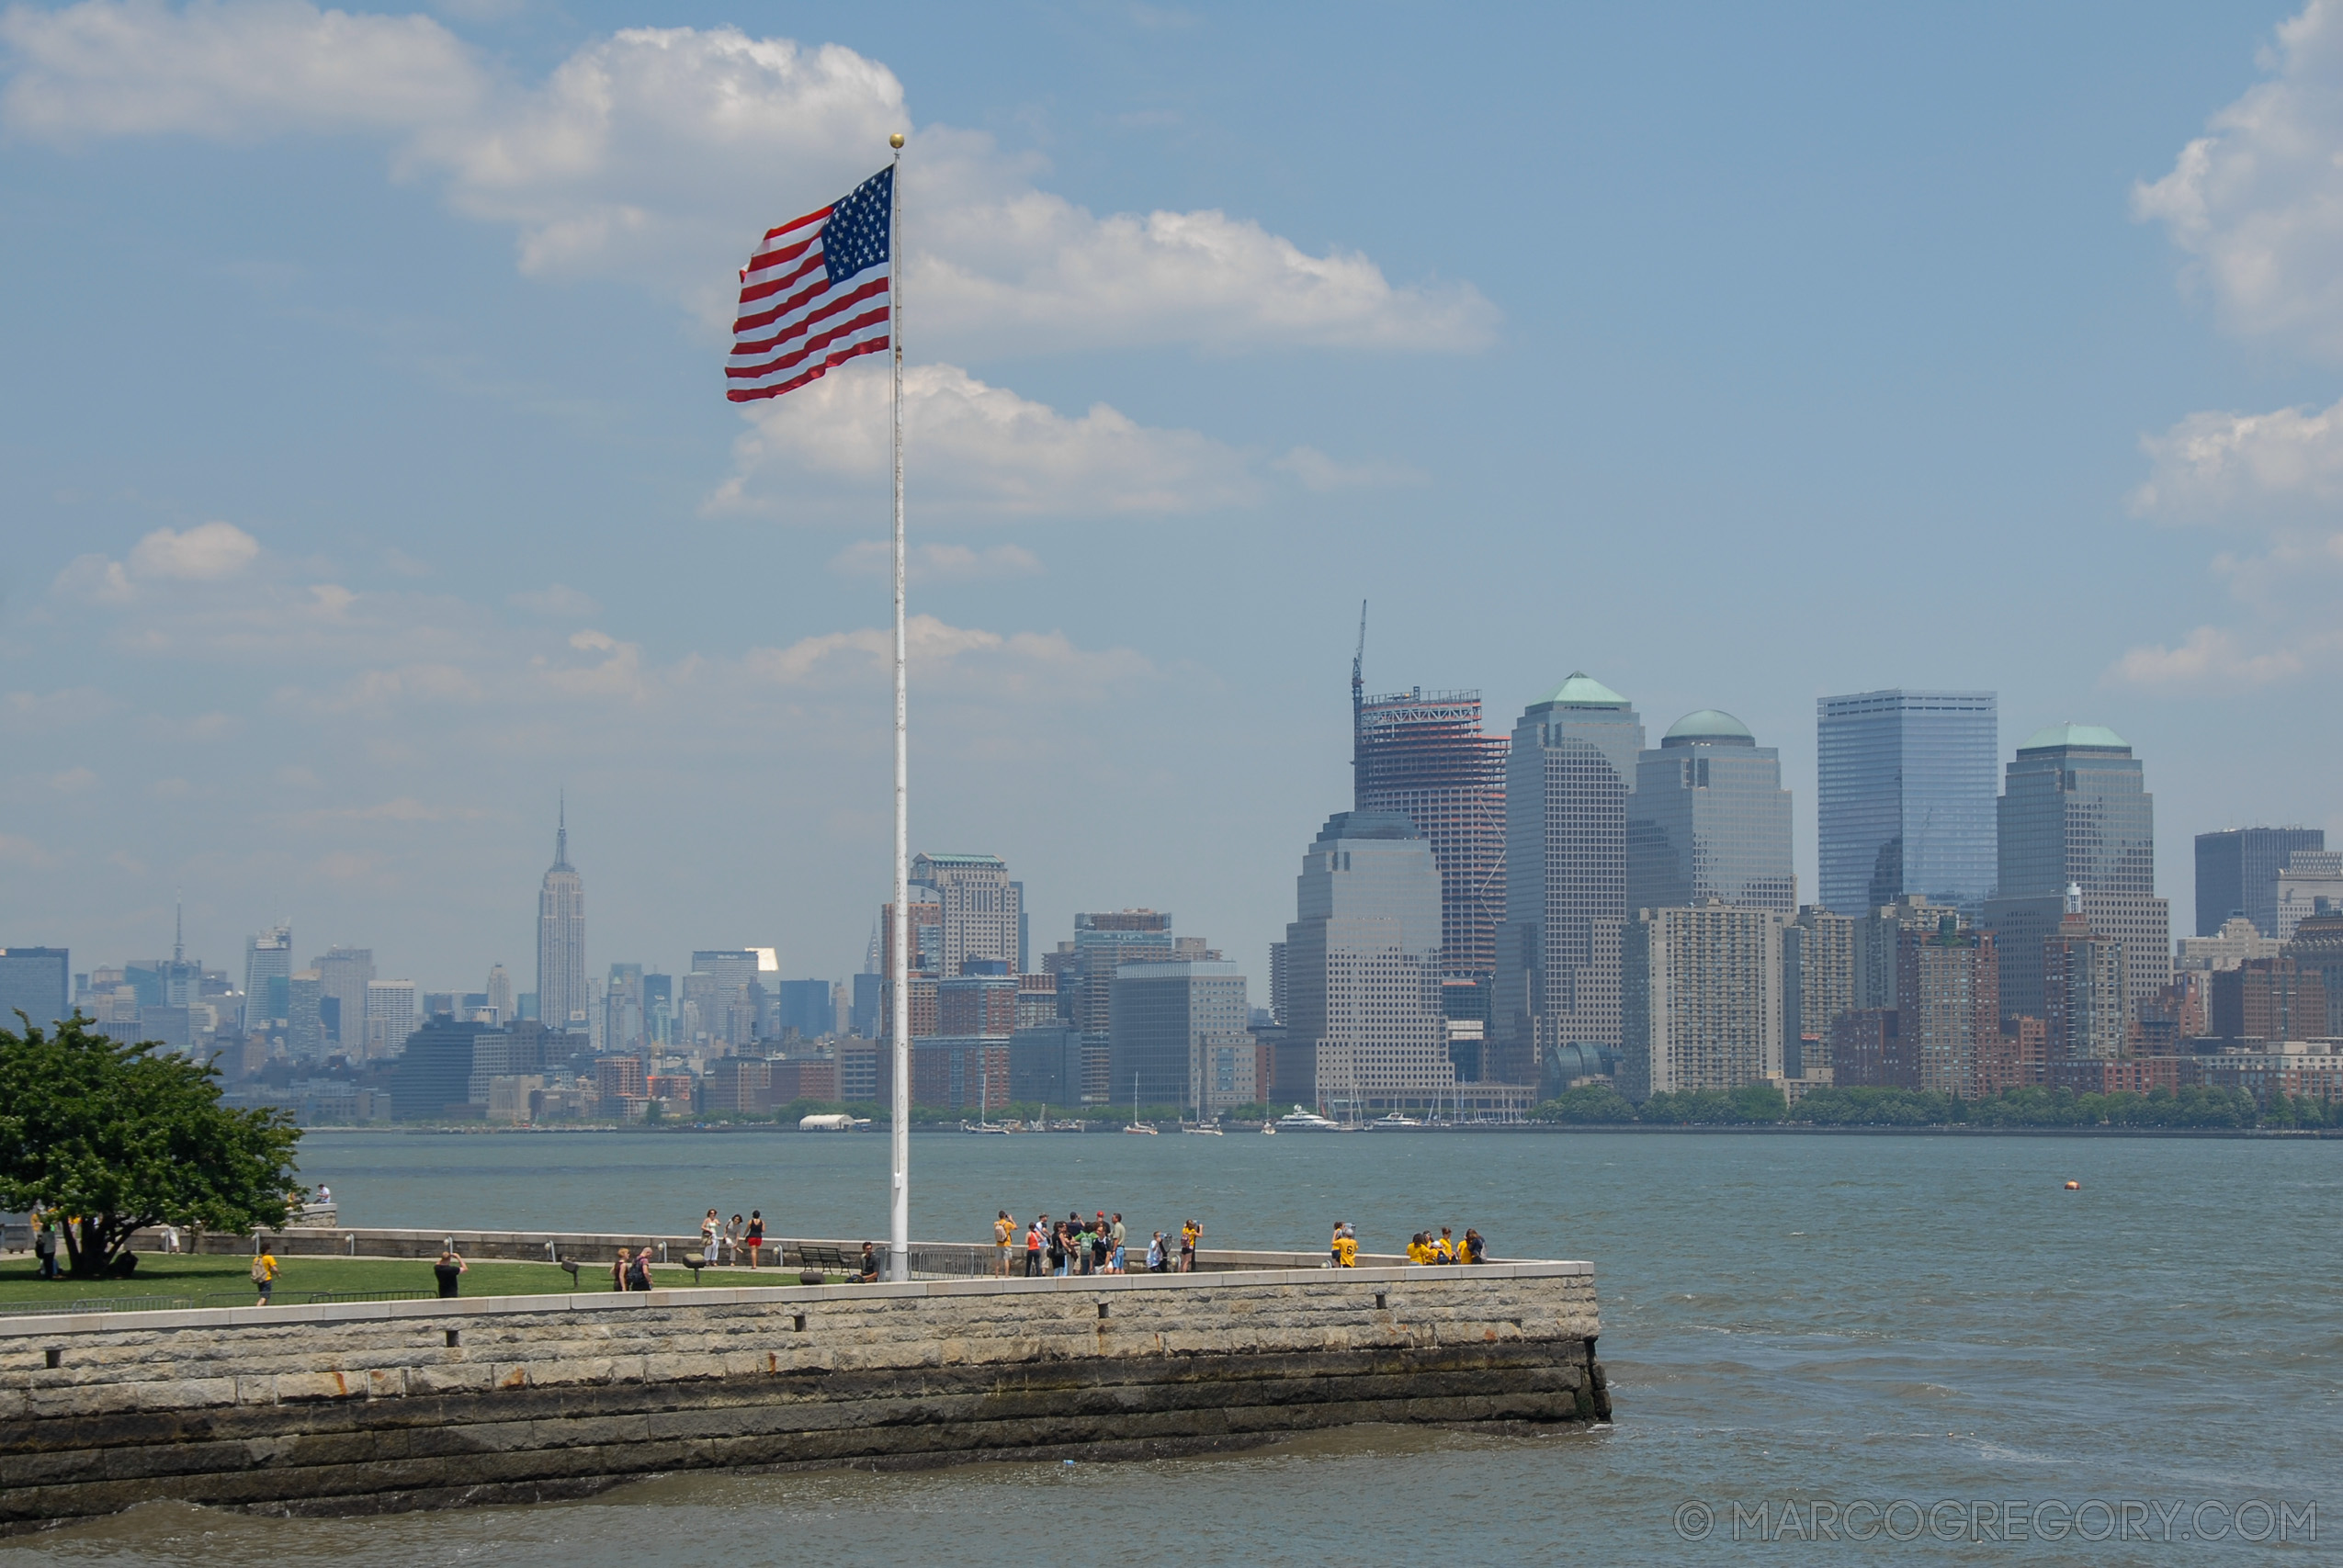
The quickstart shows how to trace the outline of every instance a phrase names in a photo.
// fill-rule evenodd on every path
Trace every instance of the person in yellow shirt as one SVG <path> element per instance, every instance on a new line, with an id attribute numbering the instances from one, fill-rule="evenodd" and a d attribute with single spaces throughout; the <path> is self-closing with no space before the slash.
<path id="1" fill-rule="evenodd" d="M 1429 1265 L 1432 1260 L 1432 1249 L 1427 1243 L 1426 1233 L 1420 1232 L 1412 1235 L 1407 1248 L 1407 1257 L 1410 1264 L 1420 1266 Z"/>
<path id="2" fill-rule="evenodd" d="M 1432 1245 L 1432 1261 L 1437 1264 L 1446 1265 L 1455 1263 L 1455 1255 L 1451 1228 L 1443 1226 L 1439 1238 Z"/>
<path id="3" fill-rule="evenodd" d="M 251 1277 L 258 1294 L 257 1305 L 270 1305 L 274 1286 L 279 1275 L 279 1264 L 271 1248 L 271 1244 L 264 1239 L 254 1259 L 251 1270 Z"/>
<path id="4" fill-rule="evenodd" d="M 1346 1269 L 1354 1268 L 1357 1252 L 1357 1241 L 1347 1226 L 1334 1238 L 1333 1247 L 1336 1266 Z"/>
<path id="5" fill-rule="evenodd" d="M 995 1250 L 995 1272 L 1000 1277 L 1008 1278 L 1011 1270 L 1011 1243 L 1016 1228 L 1005 1210 L 1000 1212 L 994 1224 Z"/>

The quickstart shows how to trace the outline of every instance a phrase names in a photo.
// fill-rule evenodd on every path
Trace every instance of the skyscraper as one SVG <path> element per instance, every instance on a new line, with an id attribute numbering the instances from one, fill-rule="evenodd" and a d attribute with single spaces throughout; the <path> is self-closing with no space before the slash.
<path id="1" fill-rule="evenodd" d="M 1389 812 L 1347 812 L 1330 817 L 1305 854 L 1296 885 L 1296 920 L 1286 928 L 1288 1032 L 1274 1066 L 1278 1100 L 1355 1112 L 1435 1109 L 1450 1097 L 1454 1084 L 1441 994 L 1442 881 L 1429 841 L 1404 815 Z"/>
<path id="2" fill-rule="evenodd" d="M 910 882 L 934 889 L 942 911 L 942 977 L 960 976 L 967 960 L 990 960 L 1014 966 L 1020 963 L 1021 884 L 1011 880 L 1004 861 L 990 854 L 921 854 L 912 859 Z"/>
<path id="3" fill-rule="evenodd" d="M 244 986 L 244 1027 L 248 1032 L 262 1030 L 285 1021 L 287 1002 L 286 982 L 291 972 L 291 928 L 280 925 L 248 938 Z"/>
<path id="4" fill-rule="evenodd" d="M 312 960 L 311 967 L 319 976 L 321 1020 L 327 1043 L 336 1044 L 355 1062 L 364 1055 L 367 987 L 376 976 L 370 949 L 338 946 L 331 947 L 325 954 Z"/>
<path id="5" fill-rule="evenodd" d="M 1062 1010 L 1080 1035 L 1080 1072 L 1077 1089 L 1084 1103 L 1107 1103 L 1115 1098 L 1112 1070 L 1112 999 L 1115 976 L 1123 964 L 1140 962 L 1172 962 L 1178 955 L 1171 914 L 1144 908 L 1077 913 L 1071 949 L 1055 956 Z"/>
<path id="6" fill-rule="evenodd" d="M 1418 686 L 1406 693 L 1360 698 L 1354 705 L 1354 810 L 1395 811 L 1408 817 L 1430 842 L 1443 882 L 1442 967 L 1448 976 L 1487 980 L 1495 973 L 1495 930 L 1505 910 L 1505 818 L 1507 738 L 1483 734 L 1481 699 L 1477 691 L 1426 691 Z"/>
<path id="7" fill-rule="evenodd" d="M 2197 834 L 2194 841 L 2196 936 L 2215 936 L 2231 915 L 2244 914 L 2264 937 L 2281 937 L 2277 907 L 2278 878 L 2295 850 L 2324 851 L 2325 831 L 2317 829 L 2252 827 Z"/>
<path id="8" fill-rule="evenodd" d="M 640 1051 L 644 1042 L 643 967 L 639 964 L 614 963 L 610 965 L 605 995 L 604 1050 L 610 1052 Z"/>
<path id="9" fill-rule="evenodd" d="M 1211 1093 L 1210 1046 L 1226 1049 L 1229 1038 L 1243 1038 L 1249 1015 L 1245 979 L 1235 964 L 1221 959 L 1120 964 L 1111 986 L 1110 1086 L 1118 1102 L 1127 1102 L 1135 1090 L 1141 1105 L 1180 1105 L 1198 1113 L 1253 1100 L 1256 1094 L 1225 1101 Z"/>
<path id="10" fill-rule="evenodd" d="M 69 952 L 63 948 L 17 946 L 0 949 L 0 1030 L 17 1032 L 25 1026 L 15 1016 L 19 1010 L 28 1018 L 32 1026 L 45 1031 L 68 1016 Z"/>
<path id="11" fill-rule="evenodd" d="M 2001 1005 L 2010 1014 L 2043 1018 L 2046 1003 L 2043 986 L 2044 944 L 2066 912 L 2068 885 L 2079 887 L 2081 913 L 2095 934 L 2122 942 L 2130 1014 L 2170 982 L 2169 906 L 2154 893 L 2153 796 L 2145 791 L 2143 767 L 2127 742 L 2106 728 L 2069 723 L 2049 727 L 2030 737 L 2008 766 L 2006 789 L 1998 803 L 1998 892 L 1986 906 L 1985 923 L 1998 935 Z"/>
<path id="12" fill-rule="evenodd" d="M 1995 886 L 1997 838 L 1995 781 L 1998 749 L 1997 697 L 1993 692 L 1889 689 L 1817 700 L 1817 804 L 1819 895 L 1824 906 L 1854 915 L 1914 894 L 1956 907 L 1974 919 Z"/>
<path id="13" fill-rule="evenodd" d="M 1617 1047 L 1620 1042 L 1620 942 L 1626 905 L 1626 820 L 1637 756 L 1644 750 L 1645 729 L 1628 700 L 1581 672 L 1574 672 L 1555 690 L 1528 706 L 1511 734 L 1507 770 L 1506 917 L 1498 929 L 1492 1028 L 1495 1061 L 1483 1063 L 1483 1078 L 1520 1085 L 1538 1082 L 1545 1045 L 1579 1043 Z"/>
<path id="14" fill-rule="evenodd" d="M 585 961 L 584 916 L 582 879 L 567 860 L 566 807 L 564 801 L 558 822 L 556 858 L 541 881 L 538 933 L 537 1017 L 551 1029 L 585 1031 L 588 997 Z"/>
<path id="15" fill-rule="evenodd" d="M 1977 1092 L 1979 1067 L 1998 1039 L 2003 1003 L 1998 947 L 1991 934 L 1959 928 L 1949 913 L 1934 934 L 1908 929 L 1900 933 L 1896 1023 L 1905 1049 L 1917 1066 L 1915 1088 L 1968 1099 Z M 2040 976 L 2041 955 L 2037 945 L 2035 975 Z"/>
<path id="16" fill-rule="evenodd" d="M 486 1005 L 495 1012 L 497 1026 L 502 1027 L 514 1022 L 518 1016 L 509 974 L 502 964 L 492 964 L 485 983 Z"/>
<path id="17" fill-rule="evenodd" d="M 2056 931 L 2043 942 L 2043 988 L 2047 1056 L 2053 1060 L 2110 1060 L 2122 1055 L 2127 1039 L 2127 989 L 2122 943 L 2096 935 L 2082 912 L 2079 894 L 2071 890 L 2066 909 Z"/>
<path id="18" fill-rule="evenodd" d="M 1758 747 L 1751 732 L 1734 716 L 1711 708 L 1688 715 L 1669 729 L 1658 749 L 1641 751 L 1637 759 L 1635 792 L 1628 807 L 1626 909 L 1699 906 L 1711 900 L 1789 914 L 1795 909 L 1791 794 L 1781 787 L 1778 750 Z"/>
<path id="19" fill-rule="evenodd" d="M 365 1009 L 365 1055 L 368 1060 L 395 1056 L 402 1053 L 408 1038 L 423 1021 L 419 988 L 413 980 L 370 980 L 367 987 Z"/>

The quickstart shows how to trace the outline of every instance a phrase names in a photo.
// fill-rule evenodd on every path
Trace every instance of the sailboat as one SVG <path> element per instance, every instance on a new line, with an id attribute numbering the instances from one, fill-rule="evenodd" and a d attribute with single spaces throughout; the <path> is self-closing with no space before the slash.
<path id="1" fill-rule="evenodd" d="M 1222 1130 L 1216 1125 L 1205 1125 L 1202 1112 L 1202 1077 L 1200 1070 L 1194 1077 L 1196 1120 L 1195 1124 L 1181 1128 L 1184 1134 L 1217 1136 L 1223 1135 Z"/>
<path id="2" fill-rule="evenodd" d="M 978 1122 L 972 1126 L 963 1123 L 962 1131 L 972 1134 L 1006 1135 L 1011 1130 L 1007 1126 L 990 1122 L 989 1118 L 989 1063 L 982 1061 L 980 1053 L 980 1086 L 979 1116 Z"/>
<path id="3" fill-rule="evenodd" d="M 1149 1135 L 1159 1135 L 1159 1130 L 1153 1126 L 1142 1124 L 1138 1120 L 1138 1075 L 1134 1074 L 1134 1081 L 1132 1119 L 1123 1131 L 1127 1134 Z"/>

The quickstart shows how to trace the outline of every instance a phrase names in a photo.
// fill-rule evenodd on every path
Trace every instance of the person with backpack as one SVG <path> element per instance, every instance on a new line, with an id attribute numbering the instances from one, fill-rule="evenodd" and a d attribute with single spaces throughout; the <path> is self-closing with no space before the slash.
<path id="1" fill-rule="evenodd" d="M 279 1264 L 271 1248 L 271 1244 L 263 1239 L 251 1265 L 250 1277 L 257 1291 L 257 1305 L 266 1306 L 272 1304 L 273 1289 L 279 1274 Z"/>
<path id="2" fill-rule="evenodd" d="M 58 1279 L 57 1255 L 58 1251 L 58 1238 L 52 1226 L 45 1216 L 38 1220 L 34 1241 L 34 1251 L 39 1262 L 39 1278 L 45 1280 Z"/>
<path id="3" fill-rule="evenodd" d="M 1053 1222 L 1047 1244 L 1047 1258 L 1051 1277 L 1066 1278 L 1068 1260 L 1067 1236 L 1064 1221 Z"/>
<path id="4" fill-rule="evenodd" d="M 634 1258 L 627 1269 L 626 1289 L 637 1292 L 651 1292 L 653 1288 L 651 1270 L 651 1249 L 645 1246 Z"/>

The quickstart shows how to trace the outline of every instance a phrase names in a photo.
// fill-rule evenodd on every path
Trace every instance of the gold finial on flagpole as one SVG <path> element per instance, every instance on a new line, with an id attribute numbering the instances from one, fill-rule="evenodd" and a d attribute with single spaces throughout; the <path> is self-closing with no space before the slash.
<path id="1" fill-rule="evenodd" d="M 902 132 L 890 133 L 889 140 L 890 147 L 899 150 L 905 145 L 905 138 Z"/>

